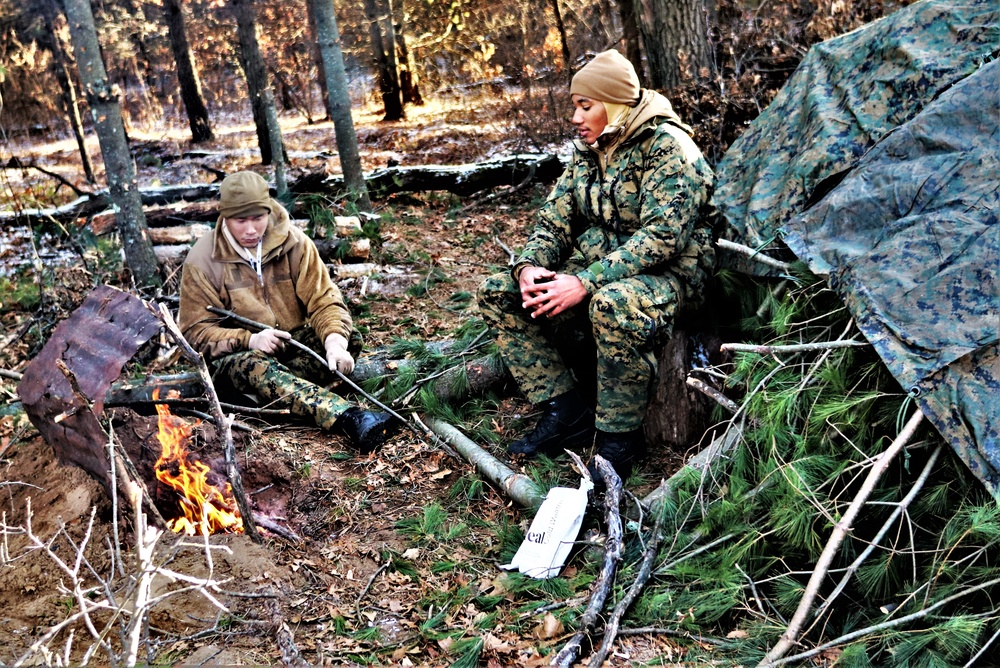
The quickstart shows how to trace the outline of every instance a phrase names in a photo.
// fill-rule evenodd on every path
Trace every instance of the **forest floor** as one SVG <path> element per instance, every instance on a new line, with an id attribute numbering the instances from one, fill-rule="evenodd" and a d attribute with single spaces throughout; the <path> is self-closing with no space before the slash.
<path id="1" fill-rule="evenodd" d="M 159 665 L 275 664 L 283 660 L 275 638 L 275 619 L 286 622 L 306 662 L 325 665 L 490 666 L 544 666 L 571 635 L 597 572 L 601 551 L 585 544 L 574 551 L 560 577 L 542 582 L 500 570 L 519 544 L 531 516 L 477 477 L 471 467 L 407 432 L 397 435 L 375 454 L 359 457 L 341 437 L 299 424 L 266 422 L 249 415 L 237 417 L 252 429 L 234 431 L 245 487 L 255 509 L 299 535 L 297 543 L 266 532 L 263 545 L 240 535 L 212 535 L 212 576 L 222 582 L 215 594 L 224 611 L 197 593 L 178 594 L 154 607 L 140 660 Z M 79 610 L 67 589 L 69 577 L 52 558 L 75 559 L 68 537 L 87 548 L 86 583 L 121 592 L 135 561 L 131 521 L 122 520 L 116 533 L 110 503 L 100 486 L 80 470 L 56 463 L 52 450 L 24 418 L 14 413 L 0 418 L 4 536 L 0 564 L 0 663 L 12 664 L 53 625 Z M 486 207 L 461 208 L 467 203 L 448 193 L 400 194 L 375 203 L 382 218 L 376 261 L 411 269 L 403 283 L 361 286 L 350 280 L 340 284 L 370 349 L 402 341 L 450 339 L 476 317 L 474 294 L 481 279 L 506 265 L 510 249 L 522 245 L 548 186 L 536 186 Z M 0 239 L 1 369 L 20 373 L 43 342 L 40 333 L 67 316 L 95 284 L 110 281 L 103 266 L 65 248 L 58 236 L 7 228 Z M 408 121 L 381 124 L 374 112 L 362 112 L 356 121 L 366 171 L 388 164 L 457 164 L 519 152 L 558 149 L 561 143 L 533 142 L 500 96 L 482 107 L 460 102 L 411 109 Z M 131 130 L 143 187 L 214 180 L 203 167 L 229 172 L 246 167 L 260 171 L 252 126 L 216 122 L 217 140 L 200 146 L 201 158 L 172 159 L 188 148 L 183 127 L 159 132 Z M 466 407 L 477 422 L 457 425 L 503 460 L 505 445 L 531 423 L 530 406 L 516 397 L 487 396 Z M 308 152 L 336 150 L 332 123 L 308 125 L 289 115 L 282 122 L 292 164 L 291 178 L 312 171 L 340 171 L 335 160 L 307 157 Z M 86 187 L 72 140 L 13 136 L 4 151 Z M 686 651 L 662 635 L 621 636 L 607 665 L 681 665 Z M 117 439 L 138 462 L 156 456 L 156 416 L 119 408 L 107 412 Z M 64 202 L 74 194 L 37 170 L 4 169 L 3 190 L 26 207 Z M 166 534 L 157 545 L 157 558 L 172 570 L 194 576 L 209 574 L 204 546 Z M 629 486 L 638 497 L 677 469 L 684 453 L 654 449 Z M 563 457 L 555 463 L 513 464 L 540 481 L 576 487 L 579 481 Z M 207 462 L 220 453 L 210 430 L 198 425 L 193 445 Z M 93 642 L 86 629 L 77 624 L 69 661 L 77 663 Z M 29 498 L 31 534 L 56 546 L 51 556 L 29 546 L 27 536 Z M 16 380 L 0 377 L 0 400 L 9 405 L 16 401 Z M 580 540 L 593 540 L 600 513 L 591 508 Z M 110 546 L 118 540 L 124 553 L 124 571 L 112 568 Z M 156 577 L 155 593 L 174 587 L 166 576 Z M 60 653 L 67 645 L 64 633 L 48 644 Z M 637 558 L 629 553 L 624 569 L 627 573 Z M 663 610 L 664 619 L 687 612 Z"/>

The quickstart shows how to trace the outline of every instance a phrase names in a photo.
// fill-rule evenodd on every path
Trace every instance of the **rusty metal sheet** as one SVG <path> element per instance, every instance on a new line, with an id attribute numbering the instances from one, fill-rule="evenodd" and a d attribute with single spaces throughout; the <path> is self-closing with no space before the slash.
<path id="1" fill-rule="evenodd" d="M 29 419 L 55 451 L 60 463 L 73 463 L 93 475 L 111 493 L 110 465 L 107 454 L 107 436 L 96 417 L 102 412 L 106 392 L 138 349 L 163 327 L 161 321 L 140 298 L 108 286 L 99 286 L 93 290 L 79 307 L 65 320 L 56 327 L 50 339 L 25 370 L 17 390 Z M 75 379 L 82 397 L 76 393 L 66 375 L 58 368 L 62 362 Z"/>

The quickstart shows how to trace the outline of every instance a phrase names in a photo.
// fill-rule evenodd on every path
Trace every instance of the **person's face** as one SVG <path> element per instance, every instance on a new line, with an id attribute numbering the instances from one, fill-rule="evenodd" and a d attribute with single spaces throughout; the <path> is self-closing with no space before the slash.
<path id="1" fill-rule="evenodd" d="M 269 215 L 268 213 L 264 213 L 255 216 L 235 218 L 228 218 L 224 219 L 228 229 L 232 236 L 245 248 L 254 248 L 263 237 L 267 227 Z"/>
<path id="2" fill-rule="evenodd" d="M 571 98 L 574 106 L 574 111 L 571 122 L 577 130 L 580 137 L 586 144 L 593 144 L 604 130 L 608 123 L 607 111 L 603 103 L 575 93 Z"/>

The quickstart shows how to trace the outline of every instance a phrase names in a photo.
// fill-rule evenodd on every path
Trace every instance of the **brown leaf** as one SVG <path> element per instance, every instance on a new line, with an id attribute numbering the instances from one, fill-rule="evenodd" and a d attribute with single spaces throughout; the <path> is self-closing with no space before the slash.
<path id="1" fill-rule="evenodd" d="M 534 637 L 541 640 L 547 640 L 558 636 L 563 633 L 564 627 L 561 621 L 551 613 L 546 613 L 542 620 L 538 623 L 533 632 Z"/>

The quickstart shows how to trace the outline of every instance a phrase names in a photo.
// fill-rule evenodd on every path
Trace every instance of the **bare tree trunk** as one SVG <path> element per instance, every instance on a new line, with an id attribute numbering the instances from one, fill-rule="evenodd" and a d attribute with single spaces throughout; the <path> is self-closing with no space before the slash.
<path id="1" fill-rule="evenodd" d="M 383 12 L 375 0 L 364 0 L 366 17 L 369 23 L 369 33 L 379 82 L 379 86 L 384 106 L 384 121 L 401 120 L 404 116 L 398 74 L 396 68 L 395 47 L 391 25 L 391 11 Z M 389 31 L 384 31 L 386 22 L 389 26 Z"/>
<path id="2" fill-rule="evenodd" d="M 269 86 L 266 65 L 257 40 L 257 27 L 251 0 L 229 0 L 236 18 L 239 47 L 237 53 L 239 62 L 246 77 L 260 151 L 262 164 L 271 165 L 273 158 L 273 152 L 268 125 L 268 113 L 266 107 L 265 91 Z"/>
<path id="3" fill-rule="evenodd" d="M 163 8 L 176 67 L 181 96 L 188 116 L 193 142 L 198 143 L 214 139 L 206 106 L 204 102 L 200 81 L 187 37 L 182 4 L 184 0 L 163 0 Z"/>
<path id="4" fill-rule="evenodd" d="M 353 123 L 347 80 L 333 0 L 308 0 L 315 17 L 319 45 L 326 77 L 326 86 L 329 94 L 325 104 L 335 125 L 336 141 L 345 183 L 360 210 L 370 212 L 372 208 L 362 168 L 355 129 Z"/>
<path id="5" fill-rule="evenodd" d="M 407 44 L 404 23 L 406 15 L 405 9 L 401 0 L 398 11 L 401 18 L 400 22 L 396 24 L 396 42 L 398 47 L 400 60 L 399 71 L 399 81 L 404 108 L 406 104 L 423 105 L 424 101 L 419 89 L 419 77 L 415 59 Z"/>
<path id="6" fill-rule="evenodd" d="M 563 59 L 563 72 L 568 77 L 572 77 L 572 60 L 568 44 L 565 26 L 560 9 L 558 0 L 551 0 L 552 7 L 560 39 Z"/>
<path id="7" fill-rule="evenodd" d="M 85 135 L 76 88 L 70 68 L 70 59 L 60 34 L 58 24 L 62 24 L 62 18 L 54 0 L 40 0 L 39 4 L 46 24 L 47 34 L 44 38 L 53 56 L 53 69 L 62 91 L 60 102 L 71 126 L 80 153 L 82 166 L 86 178 L 89 183 L 96 183 L 92 161 L 86 149 Z"/>
<path id="8" fill-rule="evenodd" d="M 702 69 L 711 67 L 710 53 L 708 39 L 708 14 L 711 10 L 708 5 L 715 0 L 636 0 L 635 11 L 645 50 L 646 59 L 649 69 L 651 87 L 659 89 L 675 88 L 687 77 L 700 78 Z"/>
<path id="9" fill-rule="evenodd" d="M 110 83 L 101 57 L 90 0 L 63 0 L 78 67 L 93 117 L 105 164 L 110 196 L 116 209 L 116 217 L 126 260 L 137 284 L 141 286 L 154 286 L 160 283 L 157 261 L 148 237 L 144 213 L 136 179 L 135 165 L 127 144 L 120 106 Z"/>
<path id="10" fill-rule="evenodd" d="M 312 43 L 309 51 L 317 69 L 317 77 L 321 93 L 321 97 L 326 113 L 326 120 L 333 120 L 334 111 L 331 105 L 331 99 L 327 82 L 326 70 L 320 45 L 320 38 L 318 32 L 315 4 L 313 0 L 309 0 L 306 4 L 309 33 Z"/>
<path id="11" fill-rule="evenodd" d="M 632 64 L 639 77 L 641 85 L 646 86 L 648 81 L 643 63 L 638 21 L 636 15 L 636 3 L 632 0 L 619 0 L 618 5 L 626 51 L 625 55 Z"/>

